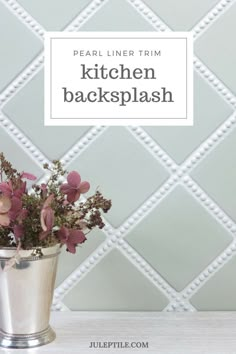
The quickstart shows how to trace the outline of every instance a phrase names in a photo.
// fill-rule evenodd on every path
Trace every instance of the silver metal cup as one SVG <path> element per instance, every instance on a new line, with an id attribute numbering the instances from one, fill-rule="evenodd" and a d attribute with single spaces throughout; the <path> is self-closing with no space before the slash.
<path id="1" fill-rule="evenodd" d="M 24 251 L 20 251 L 20 259 L 19 264 L 14 264 L 11 268 L 4 270 L 6 262 L 13 257 L 16 251 L 11 248 L 6 248 L 0 249 L 0 346 L 10 348 L 29 348 L 39 346 L 50 342 L 55 339 L 55 334 L 49 325 L 50 311 L 53 295 L 59 251 L 59 245 L 51 247 L 39 249 L 35 249 Z"/>

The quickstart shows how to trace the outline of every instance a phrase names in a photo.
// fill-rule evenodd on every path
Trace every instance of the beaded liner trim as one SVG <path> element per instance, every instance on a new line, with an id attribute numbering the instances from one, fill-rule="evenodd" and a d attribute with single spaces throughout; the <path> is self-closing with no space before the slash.
<path id="1" fill-rule="evenodd" d="M 207 82 L 230 106 L 234 110 L 233 114 L 179 166 L 148 134 L 142 127 L 127 127 L 127 129 L 147 151 L 165 167 L 170 174 L 170 178 L 117 229 L 107 224 L 104 230 L 107 239 L 76 269 L 62 283 L 55 291 L 53 309 L 63 311 L 70 311 L 62 302 L 66 294 L 113 249 L 117 248 L 138 268 L 167 298 L 170 302 L 163 311 L 195 311 L 194 307 L 188 301 L 207 281 L 234 256 L 236 248 L 236 223 L 215 203 L 211 199 L 188 174 L 211 151 L 235 129 L 236 117 L 236 99 L 230 90 L 195 56 L 194 61 L 195 69 Z M 227 231 L 233 239 L 230 245 L 182 291 L 178 292 L 166 282 L 156 270 L 151 267 L 136 250 L 132 248 L 124 238 L 130 230 L 142 220 L 180 183 Z M 18 93 L 43 67 L 43 53 L 40 53 L 18 77 L 12 81 L 0 96 L 0 108 L 2 109 L 6 103 Z M 48 160 L 32 143 L 11 121 L 0 109 L 0 123 L 7 132 L 21 147 L 31 157 L 40 165 Z M 195 40 L 201 35 L 234 4 L 236 0 L 222 0 L 214 8 L 210 10 L 192 30 Z M 108 127 L 93 127 L 62 157 L 62 162 L 68 165 L 103 133 Z M 43 40 L 44 28 L 14 0 L 2 0 L 6 7 L 39 38 Z M 128 0 L 126 1 L 158 31 L 166 31 L 170 30 L 167 25 L 140 0 Z M 64 29 L 68 31 L 76 31 L 104 5 L 110 0 L 94 0 Z"/>

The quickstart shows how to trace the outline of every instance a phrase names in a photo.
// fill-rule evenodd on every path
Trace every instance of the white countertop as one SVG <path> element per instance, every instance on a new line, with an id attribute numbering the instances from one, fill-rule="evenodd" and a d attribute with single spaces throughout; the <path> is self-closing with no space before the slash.
<path id="1" fill-rule="evenodd" d="M 56 340 L 50 344 L 33 349 L 27 350 L 16 350 L 0 349 L 1 352 L 8 353 L 53 353 L 57 354 L 62 353 L 77 353 L 85 354 L 100 353 L 109 354 L 113 353 L 126 354 L 132 353 L 179 354 L 189 354 L 193 353 L 206 354 L 236 354 L 236 312 L 206 312 L 184 313 L 141 312 L 52 312 L 51 324 L 56 332 L 57 336 Z M 120 342 L 112 345 L 121 346 L 120 341 L 124 347 L 126 341 L 130 345 L 134 342 L 148 342 L 148 348 L 136 349 L 129 348 L 125 349 L 119 348 L 115 349 L 107 348 L 100 349 L 90 348 L 91 342 L 101 342 L 101 346 L 107 345 L 103 342 Z"/>

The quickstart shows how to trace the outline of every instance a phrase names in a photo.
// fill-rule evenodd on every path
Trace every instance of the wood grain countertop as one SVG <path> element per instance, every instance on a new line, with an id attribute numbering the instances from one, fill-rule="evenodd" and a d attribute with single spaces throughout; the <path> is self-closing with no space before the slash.
<path id="1" fill-rule="evenodd" d="M 57 337 L 55 341 L 47 345 L 28 350 L 0 349 L 1 352 L 8 353 L 48 353 L 57 354 L 66 353 L 91 354 L 95 353 L 112 354 L 124 354 L 137 353 L 144 354 L 148 353 L 163 354 L 189 354 L 193 353 L 204 354 L 236 354 L 236 312 L 205 312 L 183 313 L 145 312 L 53 312 L 51 316 L 51 324 L 56 332 Z"/>

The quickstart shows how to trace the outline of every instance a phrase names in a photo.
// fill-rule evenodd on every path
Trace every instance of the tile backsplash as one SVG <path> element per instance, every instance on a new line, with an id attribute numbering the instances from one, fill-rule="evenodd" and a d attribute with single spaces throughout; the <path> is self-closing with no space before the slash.
<path id="1" fill-rule="evenodd" d="M 92 232 L 88 237 L 88 241 L 78 250 L 76 255 L 68 255 L 65 250 L 61 254 L 53 305 L 54 310 L 196 311 L 201 310 L 236 310 L 236 128 L 236 77 L 235 73 L 236 51 L 235 43 L 236 23 L 236 0 L 230 0 L 142 0 L 50 0 L 2 0 L 0 4 L 0 149 L 16 166 L 44 178 L 43 163 L 59 158 L 65 163 L 68 170 L 75 169 L 81 173 L 83 179 L 89 179 L 94 190 L 99 186 L 102 192 L 113 201 L 113 208 L 106 218 L 105 230 Z M 43 39 L 45 30 L 91 31 L 192 31 L 194 36 L 194 127 L 102 127 L 44 127 L 43 54 Z"/>

